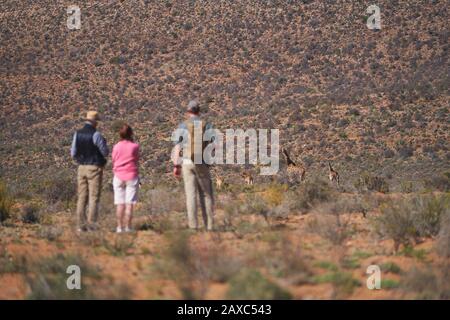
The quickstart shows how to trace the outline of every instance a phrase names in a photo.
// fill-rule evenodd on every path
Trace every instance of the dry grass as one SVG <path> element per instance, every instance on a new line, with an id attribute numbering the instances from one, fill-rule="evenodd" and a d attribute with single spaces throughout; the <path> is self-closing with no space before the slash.
<path id="1" fill-rule="evenodd" d="M 0 224 L 7 220 L 10 216 L 11 215 L 12 199 L 11 199 L 7 190 L 4 184 L 0 180 Z"/>
<path id="2" fill-rule="evenodd" d="M 444 225 L 442 225 L 442 219 L 447 215 L 450 208 L 450 204 L 448 195 L 441 195 L 437 196 L 431 195 L 419 195 L 389 202 L 381 207 L 381 215 L 374 219 L 374 223 L 376 231 L 379 235 L 390 238 L 394 240 L 394 250 L 397 251 L 400 245 L 409 246 L 417 243 L 422 237 L 431 237 L 436 236 Z"/>

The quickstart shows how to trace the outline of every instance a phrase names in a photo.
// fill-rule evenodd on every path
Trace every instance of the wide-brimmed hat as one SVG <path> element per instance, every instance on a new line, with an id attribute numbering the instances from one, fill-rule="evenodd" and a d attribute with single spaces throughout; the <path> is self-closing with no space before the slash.
<path id="1" fill-rule="evenodd" d="M 101 120 L 99 115 L 97 111 L 88 111 L 86 116 L 86 120 L 96 121 L 100 121 Z"/>

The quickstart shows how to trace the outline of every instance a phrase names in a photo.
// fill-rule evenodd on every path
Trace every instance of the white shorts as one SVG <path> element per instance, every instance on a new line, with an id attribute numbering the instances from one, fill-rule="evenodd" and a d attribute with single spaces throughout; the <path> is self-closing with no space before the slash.
<path id="1" fill-rule="evenodd" d="M 123 181 L 118 178 L 115 175 L 113 179 L 114 199 L 114 205 L 123 204 L 136 204 L 139 186 L 139 179 L 138 177 L 132 180 L 128 181 Z"/>

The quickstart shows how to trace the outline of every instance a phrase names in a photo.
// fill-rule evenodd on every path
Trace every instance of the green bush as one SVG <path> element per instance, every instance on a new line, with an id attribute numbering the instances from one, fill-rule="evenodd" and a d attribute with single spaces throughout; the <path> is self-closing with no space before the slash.
<path id="1" fill-rule="evenodd" d="M 387 263 L 383 263 L 380 267 L 382 272 L 398 274 L 402 273 L 402 270 L 396 263 L 392 262 L 385 262 Z"/>
<path id="2" fill-rule="evenodd" d="M 358 258 L 354 256 L 344 256 L 340 261 L 342 268 L 347 269 L 356 269 L 360 267 L 361 265 Z"/>
<path id="3" fill-rule="evenodd" d="M 319 261 L 314 264 L 315 267 L 331 271 L 338 271 L 338 266 L 335 264 L 331 262 L 327 261 Z"/>
<path id="4" fill-rule="evenodd" d="M 397 281 L 390 279 L 382 279 L 381 282 L 381 288 L 384 289 L 394 289 L 399 287 L 400 285 L 401 284 Z"/>
<path id="5" fill-rule="evenodd" d="M 335 292 L 334 293 L 335 296 L 339 297 L 351 294 L 355 288 L 361 285 L 359 281 L 352 277 L 351 273 L 337 271 L 329 273 L 314 277 L 314 282 L 319 283 L 331 283 L 333 286 Z"/>
<path id="6" fill-rule="evenodd" d="M 259 272 L 253 269 L 243 269 L 229 281 L 229 289 L 227 295 L 227 299 L 244 300 L 285 300 L 293 298 L 290 293 L 267 279 Z"/>

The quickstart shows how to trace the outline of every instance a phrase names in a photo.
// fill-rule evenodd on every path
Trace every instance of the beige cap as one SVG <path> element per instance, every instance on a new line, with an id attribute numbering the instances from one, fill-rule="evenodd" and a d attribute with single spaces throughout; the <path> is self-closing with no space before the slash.
<path id="1" fill-rule="evenodd" d="M 99 115 L 97 111 L 88 111 L 86 116 L 86 120 L 99 121 L 101 120 Z"/>

